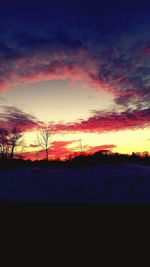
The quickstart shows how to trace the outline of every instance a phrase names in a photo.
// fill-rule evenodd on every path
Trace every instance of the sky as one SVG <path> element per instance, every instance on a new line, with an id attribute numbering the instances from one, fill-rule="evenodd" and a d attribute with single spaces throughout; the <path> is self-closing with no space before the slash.
<path id="1" fill-rule="evenodd" d="M 19 150 L 25 158 L 35 159 L 43 157 L 43 153 L 37 142 L 37 135 L 44 123 L 50 126 L 52 130 L 49 152 L 50 158 L 63 158 L 72 153 L 77 153 L 82 149 L 88 153 L 93 153 L 99 150 L 107 149 L 113 152 L 126 153 L 150 151 L 150 36 L 149 32 L 150 26 L 150 4 L 146 1 L 115 1 L 62 0 L 48 1 L 22 0 L 0 1 L 0 127 L 18 127 L 23 134 L 24 147 Z"/>

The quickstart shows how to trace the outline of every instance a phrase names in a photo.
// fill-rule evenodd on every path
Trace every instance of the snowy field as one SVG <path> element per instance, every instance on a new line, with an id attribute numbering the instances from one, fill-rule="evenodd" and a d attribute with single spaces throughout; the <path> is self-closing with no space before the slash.
<path id="1" fill-rule="evenodd" d="M 3 202 L 11 201 L 20 202 L 39 202 L 62 203 L 112 203 L 141 203 L 146 202 L 150 203 L 150 166 L 124 164 L 117 166 L 106 166 L 92 167 L 88 169 L 65 169 L 43 168 L 21 168 L 9 170 L 0 170 L 0 201 Z"/>

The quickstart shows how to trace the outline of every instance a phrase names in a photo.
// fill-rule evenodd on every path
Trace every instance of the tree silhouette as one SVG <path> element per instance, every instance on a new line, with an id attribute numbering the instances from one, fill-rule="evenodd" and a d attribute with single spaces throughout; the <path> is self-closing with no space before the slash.
<path id="1" fill-rule="evenodd" d="M 16 146 L 20 146 L 21 145 L 23 141 L 21 139 L 23 135 L 21 133 L 15 126 L 9 133 L 8 131 L 8 141 L 9 145 L 10 157 L 12 160 L 14 157 L 14 153 Z"/>
<path id="2" fill-rule="evenodd" d="M 52 133 L 51 129 L 52 130 L 50 126 L 46 126 L 46 124 L 37 135 L 38 144 L 42 149 L 43 150 L 45 151 L 45 158 L 48 162 L 49 158 L 49 148 L 51 140 L 50 138 L 51 138 Z"/>
<path id="3" fill-rule="evenodd" d="M 22 135 L 19 130 L 15 127 L 9 130 L 4 128 L 0 128 L 0 153 L 1 159 L 12 159 L 14 158 L 14 154 L 16 146 L 20 146 L 22 144 L 22 140 L 20 140 L 22 136 Z"/>
<path id="4" fill-rule="evenodd" d="M 8 131 L 4 128 L 0 128 L 0 153 L 1 159 L 3 159 L 7 158 L 8 148 Z"/>

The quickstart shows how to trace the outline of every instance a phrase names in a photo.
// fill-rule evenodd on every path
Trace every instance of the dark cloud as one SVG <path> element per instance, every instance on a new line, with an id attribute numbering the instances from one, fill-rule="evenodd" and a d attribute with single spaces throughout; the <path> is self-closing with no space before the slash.
<path id="1" fill-rule="evenodd" d="M 19 55 L 16 50 L 11 47 L 8 46 L 2 42 L 0 42 L 0 58 L 7 59 L 14 59 L 18 57 Z"/>
<path id="2" fill-rule="evenodd" d="M 24 112 L 19 109 L 15 107 L 9 106 L 3 106 L 1 107 L 0 118 L 0 123 L 1 127 L 7 128 L 12 127 L 16 127 L 22 131 L 23 132 L 31 130 L 38 128 L 40 122 L 38 122 L 38 120 L 34 116 Z"/>
<path id="3" fill-rule="evenodd" d="M 150 83 L 150 55 L 149 50 L 150 37 L 149 32 L 150 24 L 150 20 L 148 4 L 142 1 L 142 4 L 125 1 L 89 1 L 75 1 L 70 1 L 6 1 L 6 3 L 1 2 L 0 17 L 0 89 L 10 88 L 18 82 L 34 82 L 49 79 L 74 79 L 82 80 L 83 85 L 96 88 L 100 90 L 106 90 L 114 95 L 114 100 L 117 105 L 125 108 L 139 109 L 148 108 L 150 97 L 149 93 Z"/>
<path id="4" fill-rule="evenodd" d="M 39 148 L 39 145 L 33 144 L 31 144 L 27 147 L 32 148 Z"/>

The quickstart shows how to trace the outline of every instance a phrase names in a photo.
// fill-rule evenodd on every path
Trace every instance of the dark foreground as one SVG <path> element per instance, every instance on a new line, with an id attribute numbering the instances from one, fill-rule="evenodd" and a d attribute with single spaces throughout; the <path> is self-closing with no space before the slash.
<path id="1" fill-rule="evenodd" d="M 39 167 L 20 168 L 5 170 L 7 169 L 0 170 L 0 202 L 35 203 L 70 203 L 145 203 L 150 203 L 150 166 L 146 166 L 135 164 L 121 164 L 117 166 L 107 165 L 80 169 Z"/>

